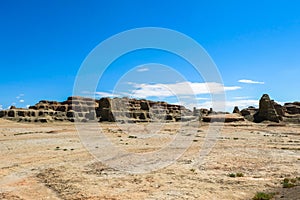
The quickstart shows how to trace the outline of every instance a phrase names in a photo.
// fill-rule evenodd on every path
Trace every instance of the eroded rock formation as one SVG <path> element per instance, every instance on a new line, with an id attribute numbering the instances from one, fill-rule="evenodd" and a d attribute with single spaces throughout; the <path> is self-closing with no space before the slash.
<path id="1" fill-rule="evenodd" d="M 80 122 L 97 121 L 102 121 L 115 122 L 115 121 L 132 122 L 167 121 L 181 121 L 195 119 L 193 112 L 185 108 L 184 106 L 169 104 L 165 102 L 158 102 L 146 100 L 141 100 L 126 98 L 102 98 L 99 100 L 81 97 L 70 97 L 65 101 L 61 102 L 42 100 L 33 106 L 30 106 L 29 109 L 22 109 L 13 107 L 8 110 L 4 110 L 0 111 L 0 117 L 17 121 L 36 122 L 65 121 L 69 121 L 73 122 L 76 121 Z"/>
<path id="2" fill-rule="evenodd" d="M 184 106 L 169 104 L 165 102 L 158 102 L 147 100 L 141 99 L 143 100 L 132 99 L 124 97 L 125 98 L 103 98 L 98 101 L 99 106 L 96 110 L 97 115 L 101 121 L 108 121 L 112 122 L 116 121 L 137 122 L 162 121 L 181 121 L 194 118 L 193 116 L 193 112 L 185 108 Z"/>
<path id="3" fill-rule="evenodd" d="M 70 97 L 65 101 L 61 102 L 53 101 L 42 100 L 33 106 L 31 106 L 27 109 L 12 107 L 8 110 L 4 110 L 0 111 L 0 117 L 8 119 L 17 121 L 34 122 L 39 122 L 62 121 L 70 121 L 74 122 L 76 120 L 80 121 L 95 120 L 96 118 L 95 108 L 98 107 L 98 103 L 93 99 L 89 98 L 77 97 Z"/>
<path id="4" fill-rule="evenodd" d="M 233 113 L 241 114 L 240 110 L 239 110 L 238 106 L 235 106 L 233 110 Z"/>
<path id="5" fill-rule="evenodd" d="M 253 122 L 261 122 L 267 120 L 273 122 L 283 121 L 289 123 L 300 123 L 300 102 L 287 103 L 282 106 L 269 98 L 268 94 L 264 94 L 260 100 L 259 105 L 259 109 L 251 106 L 240 111 L 236 106 L 231 114 L 224 112 L 217 112 L 212 109 L 196 108 L 192 111 L 180 105 L 174 105 L 159 101 L 158 102 L 143 99 L 121 98 L 102 98 L 98 100 L 82 97 L 70 97 L 65 101 L 60 102 L 54 101 L 42 100 L 27 109 L 17 108 L 14 106 L 7 110 L 0 110 L 0 118 L 4 118 L 17 121 L 32 122 L 47 122 L 56 121 L 87 122 L 91 121 L 108 122 L 134 123 L 143 122 L 164 122 L 187 121 L 197 119 L 206 122 L 231 122 L 242 121 L 246 119 Z"/>
<path id="6" fill-rule="evenodd" d="M 254 122 L 256 122 L 258 123 L 266 120 L 274 122 L 279 122 L 281 119 L 282 118 L 278 115 L 274 106 L 274 101 L 271 101 L 271 100 L 268 94 L 264 94 L 261 98 L 259 102 L 259 107 L 258 111 L 254 114 Z"/>

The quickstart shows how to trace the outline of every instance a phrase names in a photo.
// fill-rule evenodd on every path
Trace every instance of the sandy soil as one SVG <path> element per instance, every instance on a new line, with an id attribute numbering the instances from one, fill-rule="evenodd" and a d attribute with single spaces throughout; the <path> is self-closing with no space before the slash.
<path id="1" fill-rule="evenodd" d="M 85 148 L 80 140 L 75 127 L 73 123 L 55 123 L 43 124 L 17 123 L 0 119 L 0 199 L 120 199 L 231 199 L 252 199 L 256 192 L 275 192 L 275 199 L 300 199 L 300 193 L 299 180 L 295 178 L 300 176 L 300 125 L 271 126 L 267 123 L 255 124 L 248 122 L 231 123 L 225 124 L 213 144 L 211 151 L 204 157 L 199 158 L 199 152 L 203 147 L 209 125 L 205 123 L 200 125 L 195 122 L 163 124 L 158 133 L 151 133 L 145 124 L 136 125 L 130 124 L 119 125 L 107 123 L 101 124 L 101 130 L 114 146 L 132 153 L 144 155 L 158 150 L 168 144 L 172 143 L 174 136 L 178 133 L 190 140 L 191 144 L 181 157 L 168 166 L 150 172 L 135 174 L 114 169 L 105 162 L 98 161 L 87 149 L 94 148 L 101 152 L 102 145 Z M 282 182 L 284 178 L 295 179 L 295 187 L 283 188 Z M 238 174 L 242 177 L 230 177 L 229 174 Z M 169 154 L 171 158 L 173 151 L 170 150 Z M 184 131 L 180 131 L 183 126 L 185 127 Z"/>

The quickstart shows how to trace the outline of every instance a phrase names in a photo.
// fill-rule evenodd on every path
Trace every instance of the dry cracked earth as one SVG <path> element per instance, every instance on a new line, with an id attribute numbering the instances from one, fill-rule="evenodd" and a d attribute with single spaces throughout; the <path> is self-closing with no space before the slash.
<path id="1" fill-rule="evenodd" d="M 158 165 L 156 170 L 142 173 L 132 173 L 116 169 L 91 155 L 90 150 L 94 148 L 101 152 L 102 145 L 96 146 L 84 147 L 73 123 L 50 123 L 46 124 L 32 123 L 19 123 L 0 119 L 0 199 L 7 199 L 11 200 L 28 199 L 75 199 L 145 199 L 149 200 L 160 199 L 252 199 L 257 192 L 274 193 L 273 199 L 300 199 L 300 126 L 289 124 L 280 126 L 268 123 L 257 124 L 246 122 L 219 124 L 214 122 L 214 126 L 221 128 L 220 133 L 211 138 L 207 137 L 207 133 L 212 124 L 193 122 L 171 123 L 161 124 L 157 132 L 149 131 L 148 124 L 126 124 L 102 123 L 97 125 L 113 145 L 133 154 L 147 155 L 148 153 L 155 152 L 173 142 L 174 137 L 178 134 L 188 138 L 191 142 L 189 146 L 180 157 L 169 165 L 162 168 Z M 205 146 L 206 139 L 211 140 L 206 156 L 199 157 L 199 153 Z M 289 180 L 288 187 L 283 188 L 284 184 L 284 179 Z M 173 152 L 171 148 L 168 154 L 172 156 Z"/>

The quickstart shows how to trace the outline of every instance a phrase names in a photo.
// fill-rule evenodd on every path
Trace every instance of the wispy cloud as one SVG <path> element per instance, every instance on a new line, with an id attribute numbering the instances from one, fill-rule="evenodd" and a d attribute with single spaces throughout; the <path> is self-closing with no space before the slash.
<path id="1" fill-rule="evenodd" d="M 252 84 L 264 84 L 264 82 L 251 80 L 247 79 L 240 79 L 242 80 L 237 81 L 241 83 Z"/>
<path id="2" fill-rule="evenodd" d="M 24 96 L 26 95 L 22 94 L 19 94 L 19 95 L 15 97 L 18 99 L 19 99 Z"/>
<path id="3" fill-rule="evenodd" d="M 19 100 L 20 103 L 24 103 L 26 101 L 22 99 Z"/>
<path id="4" fill-rule="evenodd" d="M 177 82 L 179 83 L 165 84 L 134 84 L 133 87 L 135 88 L 132 95 L 136 97 L 137 98 L 144 98 L 157 96 L 162 97 L 166 97 L 182 95 L 190 95 L 211 94 L 216 94 L 221 93 L 227 91 L 231 91 L 240 89 L 242 87 L 236 86 L 225 86 L 219 83 L 211 82 L 206 83 L 192 82 Z"/>
<path id="5" fill-rule="evenodd" d="M 137 69 L 137 72 L 142 72 L 149 71 L 149 68 L 145 67 L 141 67 Z"/>
<path id="6" fill-rule="evenodd" d="M 104 97 L 117 97 L 121 96 L 121 95 L 111 92 L 105 92 L 101 91 L 95 92 L 87 91 L 83 91 L 80 93 L 86 97 L 97 98 L 101 97 L 99 98 Z"/>
<path id="7" fill-rule="evenodd" d="M 3 110 L 3 105 L 0 104 L 0 110 Z"/>

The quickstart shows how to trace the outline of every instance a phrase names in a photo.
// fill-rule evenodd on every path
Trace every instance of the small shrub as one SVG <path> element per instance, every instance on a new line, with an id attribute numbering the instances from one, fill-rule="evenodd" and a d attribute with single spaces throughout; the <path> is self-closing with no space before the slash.
<path id="1" fill-rule="evenodd" d="M 296 183 L 297 180 L 298 179 L 294 178 L 290 180 L 290 182 L 295 183 Z"/>
<path id="2" fill-rule="evenodd" d="M 237 177 L 242 177 L 245 175 L 242 173 L 231 173 L 227 175 L 230 177 L 234 177 L 232 178 Z"/>
<path id="3" fill-rule="evenodd" d="M 128 138 L 137 138 L 137 136 L 133 136 L 132 135 L 128 136 Z"/>
<path id="4" fill-rule="evenodd" d="M 295 182 L 296 184 L 296 179 L 291 179 L 291 180 L 287 178 L 284 178 L 283 182 L 282 185 L 283 183 L 283 188 L 291 188 L 296 186 L 296 185 Z"/>
<path id="5" fill-rule="evenodd" d="M 242 173 L 236 173 L 236 177 L 243 177 L 245 175 Z"/>
<path id="6" fill-rule="evenodd" d="M 256 195 L 251 199 L 256 200 L 269 200 L 273 198 L 274 194 L 272 193 L 257 192 Z"/>

